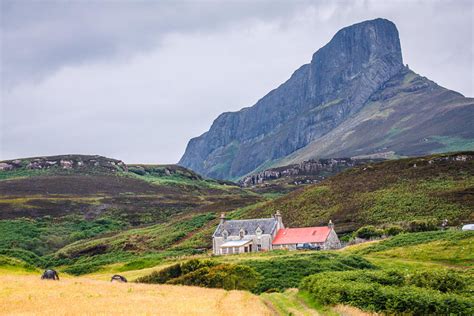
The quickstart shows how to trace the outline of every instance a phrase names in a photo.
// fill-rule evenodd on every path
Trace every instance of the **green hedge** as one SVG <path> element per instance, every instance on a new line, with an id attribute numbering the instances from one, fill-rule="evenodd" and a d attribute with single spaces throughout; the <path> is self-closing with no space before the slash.
<path id="1" fill-rule="evenodd" d="M 355 232 L 355 236 L 360 238 L 367 239 L 377 238 L 381 237 L 384 233 L 384 231 L 383 230 L 371 225 L 367 225 L 360 228 Z"/>
<path id="2" fill-rule="evenodd" d="M 253 290 L 260 280 L 260 275 L 253 269 L 247 266 L 231 264 L 220 264 L 214 261 L 193 259 L 183 263 L 173 265 L 162 270 L 153 272 L 149 275 L 137 279 L 137 282 L 144 283 L 173 284 L 178 284 L 192 286 L 198 286 L 212 288 L 222 288 L 228 290 Z"/>
<path id="3" fill-rule="evenodd" d="M 255 259 L 242 261 L 240 264 L 248 265 L 264 277 L 254 290 L 255 293 L 259 293 L 278 290 L 282 292 L 289 288 L 296 288 L 304 277 L 317 273 L 327 271 L 342 271 L 358 269 L 372 269 L 377 268 L 365 259 L 356 255 L 344 255 L 336 253 L 316 252 L 317 253 L 282 256 L 278 256 L 270 259 Z"/>
<path id="4" fill-rule="evenodd" d="M 406 276 L 396 271 L 361 271 L 333 272 L 328 272 L 315 275 L 306 278 L 301 282 L 300 289 L 309 293 L 312 299 L 322 304 L 349 304 L 365 310 L 388 313 L 414 315 L 446 315 L 450 314 L 463 315 L 472 315 L 474 311 L 474 301 L 470 292 L 466 286 L 468 280 L 463 276 L 454 272 L 447 272 L 425 271 Z"/>

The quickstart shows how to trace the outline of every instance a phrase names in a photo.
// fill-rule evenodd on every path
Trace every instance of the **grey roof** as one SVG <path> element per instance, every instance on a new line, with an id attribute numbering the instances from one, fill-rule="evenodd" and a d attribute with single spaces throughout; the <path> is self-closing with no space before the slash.
<path id="1" fill-rule="evenodd" d="M 244 229 L 245 234 L 254 234 L 258 226 L 262 230 L 262 234 L 272 234 L 276 228 L 277 224 L 277 220 L 274 218 L 264 218 L 262 219 L 258 219 L 236 220 L 226 220 L 223 224 L 219 224 L 213 236 L 217 237 L 221 237 L 224 230 L 228 232 L 229 236 L 239 236 L 240 229 Z"/>

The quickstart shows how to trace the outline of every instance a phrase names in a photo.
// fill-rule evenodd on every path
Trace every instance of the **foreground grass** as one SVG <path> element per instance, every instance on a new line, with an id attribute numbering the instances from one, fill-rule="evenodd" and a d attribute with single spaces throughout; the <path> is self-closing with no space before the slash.
<path id="1" fill-rule="evenodd" d="M 84 315 L 88 314 L 167 315 L 271 315 L 271 312 L 258 297 L 247 292 L 237 291 L 229 291 L 191 287 L 163 285 L 127 284 L 113 283 L 82 278 L 65 278 L 58 282 L 40 280 L 38 275 L 0 275 L 0 311 L 4 314 L 66 315 L 77 314 Z"/>

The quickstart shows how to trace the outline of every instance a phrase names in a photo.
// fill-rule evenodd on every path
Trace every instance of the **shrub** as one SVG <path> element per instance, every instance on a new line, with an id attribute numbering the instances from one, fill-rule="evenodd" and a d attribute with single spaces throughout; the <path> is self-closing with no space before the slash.
<path id="1" fill-rule="evenodd" d="M 154 283 L 161 284 L 165 283 L 169 280 L 176 278 L 182 275 L 181 264 L 176 264 L 159 271 L 155 271 L 148 275 L 137 279 L 137 282 L 144 283 Z"/>
<path id="2" fill-rule="evenodd" d="M 454 288 L 458 282 L 457 277 L 452 275 L 448 277 L 450 286 L 438 286 L 438 283 L 432 284 L 428 281 L 429 275 L 422 272 L 418 275 L 406 277 L 400 272 L 394 271 L 360 271 L 327 272 L 307 277 L 301 282 L 300 289 L 307 292 L 313 300 L 323 304 L 349 304 L 365 310 L 395 314 L 418 315 L 444 315 L 448 314 L 467 315 L 472 315 L 474 305 L 474 301 L 468 292 L 462 293 L 450 293 L 450 289 Z M 450 272 L 441 272 L 433 278 L 441 280 Z M 437 287 L 445 289 L 445 293 L 438 291 Z"/>
<path id="3" fill-rule="evenodd" d="M 174 279 L 169 280 L 166 284 L 177 284 L 197 286 L 213 288 L 222 288 L 228 290 L 250 290 L 254 289 L 260 279 L 260 275 L 253 269 L 247 266 L 230 264 L 221 264 L 213 267 L 203 267 Z"/>
<path id="4" fill-rule="evenodd" d="M 408 223 L 407 228 L 408 232 L 420 232 L 433 231 L 438 230 L 438 227 L 436 222 L 433 218 L 429 220 L 414 220 Z"/>
<path id="5" fill-rule="evenodd" d="M 260 275 L 253 269 L 247 266 L 231 264 L 219 264 L 216 262 L 208 260 L 201 260 L 193 259 L 180 264 L 176 264 L 138 279 L 137 282 L 145 283 L 176 284 L 214 288 L 222 288 L 228 290 L 253 290 L 261 279 Z"/>
<path id="6" fill-rule="evenodd" d="M 94 263 L 85 263 L 83 264 L 78 264 L 70 266 L 63 270 L 65 272 L 69 274 L 76 275 L 76 276 L 90 273 L 98 271 L 101 267 L 100 264 Z"/>
<path id="7" fill-rule="evenodd" d="M 384 232 L 386 236 L 395 236 L 403 232 L 404 231 L 402 227 L 397 225 L 393 225 L 388 227 L 387 227 Z"/>
<path id="8" fill-rule="evenodd" d="M 360 228 L 355 232 L 355 236 L 359 238 L 367 239 L 378 238 L 382 236 L 384 232 L 383 231 L 383 230 L 377 228 L 371 225 L 367 225 Z"/>
<path id="9" fill-rule="evenodd" d="M 4 255 L 10 257 L 19 259 L 33 266 L 42 267 L 46 264 L 45 263 L 43 259 L 34 253 L 26 250 L 20 249 L 0 249 L 0 255 Z"/>
<path id="10" fill-rule="evenodd" d="M 467 287 L 468 283 L 468 279 L 461 274 L 451 270 L 445 271 L 425 271 L 419 272 L 413 275 L 408 278 L 407 283 L 419 287 L 428 288 L 440 291 L 445 293 L 448 292 L 461 292 Z"/>
<path id="11" fill-rule="evenodd" d="M 256 293 L 261 293 L 271 289 L 276 289 L 280 291 L 290 288 L 298 287 L 299 283 L 305 277 L 317 273 L 327 271 L 341 271 L 359 269 L 373 269 L 376 267 L 365 259 L 356 255 L 342 255 L 334 253 L 317 252 L 319 253 L 281 256 L 275 257 L 270 260 L 266 259 L 260 260 L 254 259 L 241 262 L 243 264 L 252 267 L 262 275 L 263 279 L 253 291 Z"/>

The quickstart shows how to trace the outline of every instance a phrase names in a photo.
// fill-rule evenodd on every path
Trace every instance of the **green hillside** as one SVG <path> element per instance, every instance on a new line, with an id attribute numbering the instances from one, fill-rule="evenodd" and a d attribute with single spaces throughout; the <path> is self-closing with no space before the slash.
<path id="1" fill-rule="evenodd" d="M 320 183 L 294 192 L 270 202 L 249 209 L 244 216 L 249 218 L 269 215 L 279 209 L 282 213 L 285 224 L 291 227 L 326 224 L 331 218 L 339 232 L 352 231 L 366 224 L 401 223 L 417 219 L 449 220 L 451 226 L 474 220 L 474 152 L 459 153 L 434 155 L 430 156 L 372 163 L 347 170 Z"/>
<path id="2" fill-rule="evenodd" d="M 53 254 L 63 247 L 76 244 L 89 245 L 85 240 L 109 238 L 117 235 L 115 243 L 106 239 L 108 250 L 95 252 L 87 250 L 74 255 L 74 262 L 91 254 L 101 254 L 100 263 L 111 262 L 132 256 L 136 249 L 127 248 L 130 243 L 140 248 L 140 243 L 133 240 L 127 243 L 127 236 L 137 236 L 153 238 L 158 235 L 162 238 L 155 240 L 155 245 L 164 242 L 158 248 L 163 249 L 184 239 L 188 240 L 185 249 L 209 247 L 209 241 L 195 243 L 189 234 L 205 228 L 207 223 L 215 219 L 215 214 L 253 204 L 262 200 L 259 195 L 243 190 L 233 183 L 206 179 L 188 169 L 174 165 L 127 165 L 119 160 L 98 156 L 65 155 L 60 156 L 19 159 L 0 162 L 0 250 L 0 254 L 22 259 L 31 264 L 42 266 L 59 262 Z M 144 241 L 141 247 L 150 252 L 158 249 Z M 89 271 L 98 264 L 89 264 Z M 114 252 L 106 257 L 107 252 Z"/>

